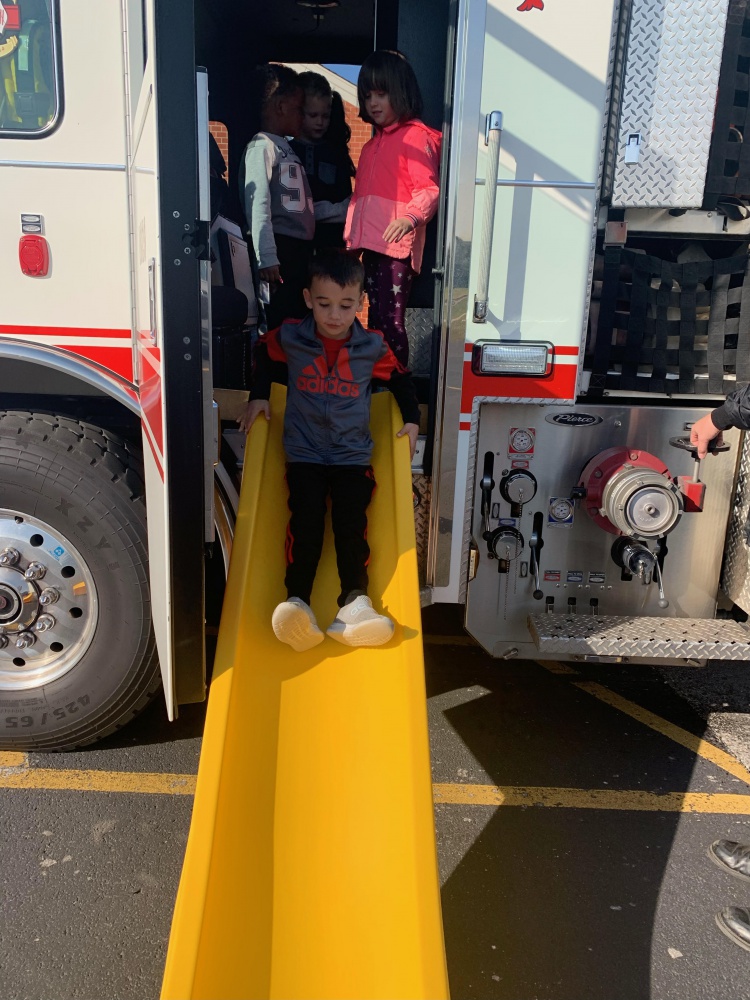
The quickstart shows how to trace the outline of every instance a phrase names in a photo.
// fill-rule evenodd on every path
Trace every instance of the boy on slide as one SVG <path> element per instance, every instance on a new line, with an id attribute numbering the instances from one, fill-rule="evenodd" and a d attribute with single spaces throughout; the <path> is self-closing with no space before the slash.
<path id="1" fill-rule="evenodd" d="M 379 646 L 393 636 L 394 622 L 376 612 L 368 595 L 367 509 L 376 486 L 370 461 L 373 445 L 369 429 L 372 380 L 381 381 L 395 396 L 405 422 L 397 436 L 408 436 L 413 457 L 418 433 L 419 411 L 414 384 L 379 332 L 365 329 L 355 317 L 363 305 L 364 269 L 355 254 L 332 249 L 313 258 L 303 298 L 311 312 L 304 320 L 289 320 L 263 337 L 257 349 L 250 400 L 238 424 L 246 433 L 260 414 L 270 419 L 269 397 L 272 380 L 288 385 L 283 440 L 287 460 L 290 518 L 286 538 L 286 598 L 273 612 L 272 625 L 276 637 L 301 653 L 325 639 L 310 606 L 311 592 L 323 544 L 327 495 L 331 496 L 331 516 L 341 588 L 338 612 L 326 634 L 348 646 Z"/>

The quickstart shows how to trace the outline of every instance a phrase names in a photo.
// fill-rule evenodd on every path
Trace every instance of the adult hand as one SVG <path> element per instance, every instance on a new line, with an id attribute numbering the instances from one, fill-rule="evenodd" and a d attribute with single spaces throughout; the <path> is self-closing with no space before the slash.
<path id="1" fill-rule="evenodd" d="M 412 423 L 405 423 L 403 427 L 397 432 L 397 437 L 408 436 L 410 447 L 410 457 L 413 458 L 415 453 L 419 428 L 418 424 Z"/>
<path id="2" fill-rule="evenodd" d="M 269 285 L 279 284 L 283 283 L 281 276 L 279 264 L 273 266 L 260 269 L 259 274 L 260 279 L 269 283 Z"/>
<path id="3" fill-rule="evenodd" d="M 263 400 L 259 399 L 249 401 L 244 412 L 237 420 L 240 430 L 248 433 L 252 425 L 259 415 L 264 414 L 266 421 L 270 420 L 270 405 L 268 400 Z"/>
<path id="4" fill-rule="evenodd" d="M 383 233 L 383 238 L 386 243 L 398 242 L 406 235 L 414 229 L 414 225 L 411 219 L 403 216 L 392 221 Z"/>
<path id="5" fill-rule="evenodd" d="M 705 458 L 708 452 L 708 445 L 714 439 L 721 436 L 721 431 L 714 424 L 711 418 L 711 414 L 707 414 L 692 425 L 690 433 L 690 439 L 691 443 L 697 450 L 698 457 L 701 459 Z"/>

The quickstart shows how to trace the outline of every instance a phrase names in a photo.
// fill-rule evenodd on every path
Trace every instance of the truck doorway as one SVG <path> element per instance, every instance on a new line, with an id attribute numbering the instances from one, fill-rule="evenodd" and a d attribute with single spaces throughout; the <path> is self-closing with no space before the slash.
<path id="1" fill-rule="evenodd" d="M 280 4 L 240 3 L 235 0 L 196 0 L 196 62 L 208 68 L 210 118 L 225 125 L 228 192 L 227 213 L 244 228 L 237 176 L 244 148 L 260 127 L 258 109 L 252 105 L 252 75 L 256 66 L 266 62 L 280 62 L 303 68 L 340 67 L 346 84 L 345 107 L 349 124 L 365 139 L 356 104 L 356 76 L 358 67 L 375 48 L 398 49 L 409 59 L 418 79 L 424 102 L 423 121 L 444 133 L 443 160 L 447 157 L 446 123 L 450 120 L 451 71 L 446 88 L 446 67 L 452 63 L 451 43 L 458 4 L 453 0 L 351 0 L 316 4 L 307 0 L 284 0 Z M 443 252 L 438 240 L 441 227 L 439 216 L 427 228 L 425 253 L 421 272 L 414 283 L 407 310 L 411 365 L 423 407 L 423 430 L 427 436 L 422 471 L 430 471 L 432 427 L 437 381 L 435 369 L 439 355 L 440 316 L 435 313 L 441 289 L 435 287 Z"/>

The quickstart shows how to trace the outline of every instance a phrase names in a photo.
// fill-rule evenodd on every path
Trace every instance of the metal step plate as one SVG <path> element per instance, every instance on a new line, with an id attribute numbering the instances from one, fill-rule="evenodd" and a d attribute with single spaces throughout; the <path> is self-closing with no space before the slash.
<path id="1" fill-rule="evenodd" d="M 528 627 L 534 641 L 541 653 L 561 658 L 592 655 L 603 656 L 665 658 L 686 658 L 728 660 L 750 660 L 750 627 L 728 620 L 614 616 L 536 614 L 528 616 Z"/>

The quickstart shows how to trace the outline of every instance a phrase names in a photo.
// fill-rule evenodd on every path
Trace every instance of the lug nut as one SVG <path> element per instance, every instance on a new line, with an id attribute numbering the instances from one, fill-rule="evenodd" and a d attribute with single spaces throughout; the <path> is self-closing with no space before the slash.
<path id="1" fill-rule="evenodd" d="M 7 647 L 9 641 L 6 632 L 6 630 L 3 626 L 0 630 L 0 649 L 3 649 Z"/>
<path id="2" fill-rule="evenodd" d="M 16 647 L 20 649 L 24 649 L 33 645 L 35 641 L 35 636 L 29 632 L 22 632 L 17 638 L 15 642 Z"/>
<path id="3" fill-rule="evenodd" d="M 46 567 L 42 564 L 38 562 L 30 562 L 24 574 L 25 578 L 29 580 L 37 580 L 43 578 L 46 573 Z"/>
<path id="4" fill-rule="evenodd" d="M 48 614 L 41 614 L 37 620 L 34 627 L 37 632 L 45 632 L 55 627 L 56 621 L 52 615 Z"/>
<path id="5" fill-rule="evenodd" d="M 54 588 L 47 588 L 39 595 L 39 603 L 43 606 L 51 605 L 55 603 L 59 600 L 60 595 L 58 590 Z"/>
<path id="6" fill-rule="evenodd" d="M 20 553 L 15 549 L 11 547 L 7 547 L 0 552 L 0 566 L 12 566 L 16 564 L 20 557 Z"/>

